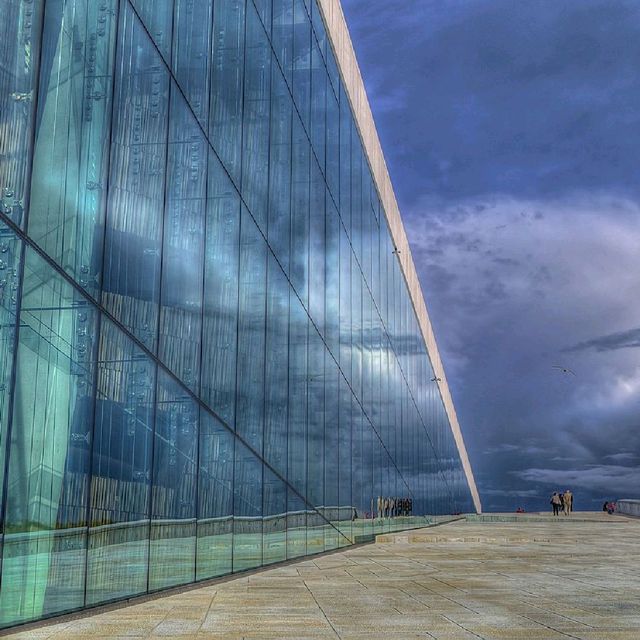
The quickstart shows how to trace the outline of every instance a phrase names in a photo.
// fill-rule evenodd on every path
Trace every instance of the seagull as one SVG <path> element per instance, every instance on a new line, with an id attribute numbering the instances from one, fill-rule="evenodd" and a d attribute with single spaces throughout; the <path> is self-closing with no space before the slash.
<path id="1" fill-rule="evenodd" d="M 436 376 L 431 379 L 432 382 L 441 382 L 441 378 Z"/>
<path id="2" fill-rule="evenodd" d="M 553 368 L 559 369 L 562 373 L 567 374 L 569 374 L 575 376 L 575 372 L 568 368 L 560 365 L 552 365 Z"/>

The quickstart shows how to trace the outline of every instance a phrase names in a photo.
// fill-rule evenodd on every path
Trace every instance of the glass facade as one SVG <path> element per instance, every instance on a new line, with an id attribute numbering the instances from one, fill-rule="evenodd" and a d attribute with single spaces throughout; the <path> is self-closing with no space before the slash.
<path id="1" fill-rule="evenodd" d="M 435 515 L 474 510 L 466 478 L 349 102 L 317 4 L 307 0 L 0 0 L 0 439 L 1 551 L 0 623 L 2 627 L 364 541 L 377 533 L 423 525 Z"/>

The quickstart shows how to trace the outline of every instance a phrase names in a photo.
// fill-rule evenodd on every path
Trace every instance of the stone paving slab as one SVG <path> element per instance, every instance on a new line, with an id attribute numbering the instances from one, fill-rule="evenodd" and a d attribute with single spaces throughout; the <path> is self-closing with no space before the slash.
<path id="1" fill-rule="evenodd" d="M 192 590 L 93 615 L 8 634 L 13 640 L 130 640 L 134 639 L 227 640 L 393 640 L 397 639 L 474 640 L 640 640 L 640 521 L 594 513 L 554 519 L 546 514 L 515 521 L 461 521 L 434 528 L 377 537 L 377 543 L 314 558 Z"/>

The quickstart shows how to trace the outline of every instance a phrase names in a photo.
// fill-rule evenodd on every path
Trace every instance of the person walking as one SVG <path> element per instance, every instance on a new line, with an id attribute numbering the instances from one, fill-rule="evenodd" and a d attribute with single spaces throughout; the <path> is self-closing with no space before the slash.
<path id="1" fill-rule="evenodd" d="M 563 495 L 563 505 L 564 515 L 568 516 L 571 512 L 572 493 L 568 488 Z"/>
<path id="2" fill-rule="evenodd" d="M 574 512 L 573 511 L 574 497 L 571 491 L 570 494 L 570 513 Z"/>
<path id="3" fill-rule="evenodd" d="M 567 489 L 562 497 L 562 503 L 564 507 L 564 515 L 567 516 L 573 511 L 573 495 L 569 489 Z"/>
<path id="4" fill-rule="evenodd" d="M 561 504 L 561 500 L 559 495 L 558 492 L 554 492 L 551 498 L 550 502 L 552 506 L 554 516 L 558 516 Z"/>

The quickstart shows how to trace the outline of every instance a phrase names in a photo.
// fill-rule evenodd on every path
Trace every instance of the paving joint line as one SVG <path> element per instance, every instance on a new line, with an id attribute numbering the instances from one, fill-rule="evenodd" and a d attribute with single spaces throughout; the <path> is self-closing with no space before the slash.
<path id="1" fill-rule="evenodd" d="M 318 608 L 338 639 L 342 640 L 341 636 L 337 631 L 332 623 L 329 619 L 324 610 L 316 598 L 314 594 L 305 581 L 303 581 L 305 587 L 311 596 L 315 603 Z"/>
<path id="2" fill-rule="evenodd" d="M 529 607 L 530 607 L 544 611 L 578 624 L 588 627 L 592 629 L 597 629 L 597 627 L 577 620 L 565 615 L 549 609 L 545 609 L 541 606 L 536 605 L 532 603 L 529 603 L 523 600 L 519 600 L 517 601 Z M 556 601 L 551 600 L 552 604 Z M 591 612 L 585 611 L 587 613 Z"/>
<path id="3" fill-rule="evenodd" d="M 561 630 L 551 626 L 529 617 L 521 613 L 521 617 L 522 617 L 540 626 L 555 632 L 561 635 L 571 638 L 575 640 L 583 640 L 579 636 L 575 636 L 567 632 L 561 631 Z"/>
<path id="4" fill-rule="evenodd" d="M 444 614 L 439 614 L 445 619 L 459 627 L 468 633 L 472 634 L 473 635 L 481 640 L 487 640 L 484 637 L 477 634 L 456 621 L 450 618 Z"/>
<path id="5" fill-rule="evenodd" d="M 413 582 L 419 586 L 436 595 L 437 596 L 442 598 L 477 615 L 482 615 L 481 612 L 475 610 L 459 602 L 454 599 L 444 595 L 433 589 L 419 582 L 414 580 Z"/>

